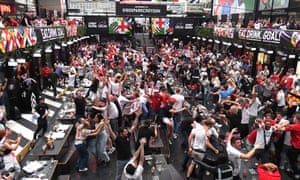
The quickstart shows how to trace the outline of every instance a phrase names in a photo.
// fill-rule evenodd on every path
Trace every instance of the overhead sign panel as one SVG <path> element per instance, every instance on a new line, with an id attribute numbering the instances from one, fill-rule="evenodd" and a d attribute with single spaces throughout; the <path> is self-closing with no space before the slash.
<path id="1" fill-rule="evenodd" d="M 166 16 L 166 5 L 162 4 L 142 4 L 124 3 L 116 3 L 116 14 L 119 16 Z"/>
<path id="2" fill-rule="evenodd" d="M 103 16 L 88 16 L 84 17 L 85 24 L 87 25 L 87 32 L 88 34 L 92 34 L 107 33 L 108 31 L 108 24 L 107 17 Z"/>

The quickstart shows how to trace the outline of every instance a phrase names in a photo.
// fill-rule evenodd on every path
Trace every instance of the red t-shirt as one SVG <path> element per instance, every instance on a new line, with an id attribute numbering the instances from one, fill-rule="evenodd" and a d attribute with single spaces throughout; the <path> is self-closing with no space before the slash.
<path id="1" fill-rule="evenodd" d="M 161 106 L 162 99 L 160 95 L 160 94 L 155 95 L 154 93 L 154 95 L 150 95 L 150 101 L 151 99 L 150 108 L 152 109 L 159 110 L 160 108 L 160 104 Z"/>
<path id="2" fill-rule="evenodd" d="M 279 75 L 275 74 L 274 73 L 271 77 L 274 81 L 278 82 L 280 79 Z"/>
<path id="3" fill-rule="evenodd" d="M 247 138 L 250 143 L 253 144 L 254 144 L 256 140 L 257 130 L 258 129 L 255 129 L 251 131 Z"/>
<path id="4" fill-rule="evenodd" d="M 291 131 L 291 140 L 290 142 L 294 148 L 299 149 L 300 149 L 300 124 L 294 124 L 286 126 L 286 131 Z"/>
<path id="5" fill-rule="evenodd" d="M 258 176 L 258 180 L 281 180 L 281 177 L 278 169 L 275 170 L 271 172 L 266 170 L 265 169 L 263 164 L 262 164 L 258 166 L 257 169 Z"/>

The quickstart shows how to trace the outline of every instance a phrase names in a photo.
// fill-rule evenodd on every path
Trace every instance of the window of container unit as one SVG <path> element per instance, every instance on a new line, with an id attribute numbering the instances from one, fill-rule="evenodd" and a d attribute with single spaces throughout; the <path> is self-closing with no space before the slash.
<path id="1" fill-rule="evenodd" d="M 45 55 L 46 65 L 51 68 L 53 68 L 52 54 L 53 53 L 45 53 Z"/>
<path id="2" fill-rule="evenodd" d="M 257 63 L 262 64 L 269 64 L 270 62 L 270 55 L 263 52 L 259 52 L 258 55 L 257 59 Z"/>
<path id="3" fill-rule="evenodd" d="M 286 66 L 288 69 L 297 67 L 298 64 L 297 59 L 293 58 L 286 57 Z"/>

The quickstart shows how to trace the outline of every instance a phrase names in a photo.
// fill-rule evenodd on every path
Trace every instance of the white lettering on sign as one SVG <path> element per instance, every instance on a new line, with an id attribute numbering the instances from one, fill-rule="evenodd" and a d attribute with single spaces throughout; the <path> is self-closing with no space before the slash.
<path id="1" fill-rule="evenodd" d="M 263 34 L 263 41 L 267 42 L 280 43 L 280 39 L 281 33 L 280 31 L 265 31 Z"/>
<path id="2" fill-rule="evenodd" d="M 65 33 L 64 34 L 64 29 L 62 28 L 41 28 L 40 30 L 42 37 L 43 41 L 46 41 L 55 39 L 64 37 Z"/>
<path id="3" fill-rule="evenodd" d="M 88 28 L 97 28 L 97 23 L 95 22 L 88 22 Z"/>
<path id="4" fill-rule="evenodd" d="M 246 39 L 257 40 L 257 41 L 261 41 L 262 37 L 261 35 L 262 31 L 252 30 L 248 30 L 246 35 Z"/>
<path id="5" fill-rule="evenodd" d="M 185 24 L 185 29 L 193 29 L 193 24 Z"/>

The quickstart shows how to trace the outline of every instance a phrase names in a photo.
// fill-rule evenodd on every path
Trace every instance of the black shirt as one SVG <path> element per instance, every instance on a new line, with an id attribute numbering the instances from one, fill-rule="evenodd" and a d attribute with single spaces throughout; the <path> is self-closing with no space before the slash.
<path id="1" fill-rule="evenodd" d="M 76 110 L 76 115 L 84 115 L 85 113 L 85 99 L 83 97 L 81 98 L 76 97 L 74 100 L 75 104 L 75 109 L 76 107 L 75 112 Z"/>
<path id="2" fill-rule="evenodd" d="M 147 154 L 151 153 L 149 146 L 149 142 L 151 137 L 155 137 L 155 134 L 153 129 L 145 126 L 146 127 L 142 127 L 139 129 L 138 136 L 138 141 L 142 138 L 146 138 L 147 142 L 144 147 L 145 154 Z M 137 144 L 139 147 L 139 142 Z"/>
<path id="3" fill-rule="evenodd" d="M 45 113 L 47 109 L 48 111 L 48 106 L 47 105 L 43 103 L 44 104 L 38 104 L 35 108 L 36 112 L 41 116 L 37 119 L 40 120 L 46 120 L 46 118 L 44 119 L 42 119 L 42 117 Z"/>
<path id="4" fill-rule="evenodd" d="M 240 125 L 241 120 L 242 116 L 242 111 L 239 109 L 237 114 L 226 113 L 226 116 L 229 120 L 230 131 L 234 128 L 238 128 Z"/>
<path id="5" fill-rule="evenodd" d="M 124 137 L 123 137 L 119 135 L 116 139 L 115 142 L 117 154 L 117 160 L 129 160 L 131 158 L 130 141 L 130 136 Z"/>
<path id="6" fill-rule="evenodd" d="M 165 107 L 164 113 L 164 117 L 171 118 L 172 117 L 172 113 L 170 111 L 172 108 L 172 106 L 168 105 Z"/>

